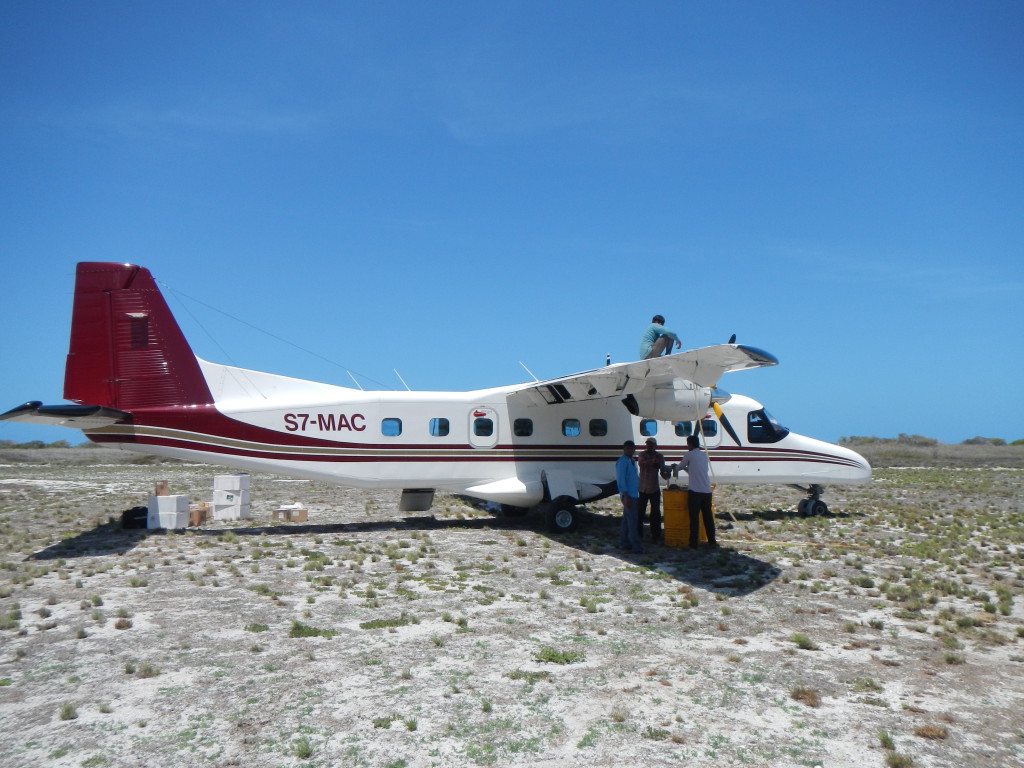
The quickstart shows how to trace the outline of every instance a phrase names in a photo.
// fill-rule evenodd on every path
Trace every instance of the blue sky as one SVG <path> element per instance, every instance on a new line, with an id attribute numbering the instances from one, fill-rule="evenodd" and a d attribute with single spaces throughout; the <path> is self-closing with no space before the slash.
<path id="1" fill-rule="evenodd" d="M 722 342 L 732 334 L 779 357 L 779 367 L 727 375 L 724 388 L 760 399 L 787 427 L 818 437 L 920 434 L 955 443 L 976 436 L 1024 439 L 1022 320 L 1024 270 L 1024 4 L 1017 2 L 466 2 L 462 3 L 100 2 L 0 3 L 0 248 L 4 278 L 0 314 L 0 410 L 34 399 L 60 403 L 76 261 L 122 261 L 146 265 L 162 283 L 196 352 L 209 360 L 346 385 L 401 389 L 395 368 L 413 389 L 470 389 L 525 381 L 520 361 L 543 379 L 634 358 L 641 331 L 657 311 L 691 348 Z M 0 440 L 81 440 L 80 432 L 0 423 Z"/>

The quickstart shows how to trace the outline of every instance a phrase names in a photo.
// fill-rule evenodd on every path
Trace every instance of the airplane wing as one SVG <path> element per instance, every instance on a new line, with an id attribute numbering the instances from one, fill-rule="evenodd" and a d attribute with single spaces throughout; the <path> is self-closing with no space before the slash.
<path id="1" fill-rule="evenodd" d="M 510 396 L 522 396 L 537 405 L 580 401 L 636 394 L 648 388 L 672 388 L 674 380 L 689 381 L 700 387 L 715 387 L 721 376 L 728 372 L 775 365 L 779 362 L 773 355 L 757 348 L 739 344 L 722 344 L 650 359 L 611 365 L 598 369 L 550 380 L 524 385 Z"/>
<path id="2" fill-rule="evenodd" d="M 30 401 L 0 415 L 0 420 L 16 422 L 63 426 L 78 429 L 93 429 L 113 424 L 130 418 L 130 414 L 121 410 L 95 405 L 63 405 L 47 406 L 38 401 Z"/>

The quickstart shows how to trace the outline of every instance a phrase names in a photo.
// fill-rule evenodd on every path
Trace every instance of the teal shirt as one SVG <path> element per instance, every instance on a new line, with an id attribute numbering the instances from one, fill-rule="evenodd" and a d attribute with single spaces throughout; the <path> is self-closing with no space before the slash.
<path id="1" fill-rule="evenodd" d="M 642 335 L 640 346 L 640 359 L 645 359 L 650 352 L 653 346 L 659 337 L 666 336 L 675 341 L 679 341 L 678 337 L 675 333 L 661 325 L 652 322 Z"/>

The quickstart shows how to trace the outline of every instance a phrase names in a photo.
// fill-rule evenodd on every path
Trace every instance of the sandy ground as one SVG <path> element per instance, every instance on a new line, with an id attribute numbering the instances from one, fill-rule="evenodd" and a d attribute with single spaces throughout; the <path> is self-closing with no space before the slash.
<path id="1" fill-rule="evenodd" d="M 0 766 L 663 766 L 1024 766 L 1024 469 L 1000 466 L 881 468 L 869 487 L 830 490 L 831 516 L 796 518 L 797 491 L 774 488 L 723 489 L 716 495 L 722 551 L 697 554 L 655 545 L 642 557 L 619 553 L 614 503 L 590 504 L 577 534 L 549 536 L 539 518 L 498 519 L 459 497 L 439 497 L 432 511 L 411 517 L 397 512 L 397 493 L 348 490 L 268 475 L 252 475 L 252 519 L 181 532 L 125 531 L 108 519 L 144 501 L 155 480 L 196 501 L 210 499 L 215 466 L 21 463 L 0 466 Z M 307 504 L 310 523 L 271 523 L 271 510 L 291 501 Z"/>

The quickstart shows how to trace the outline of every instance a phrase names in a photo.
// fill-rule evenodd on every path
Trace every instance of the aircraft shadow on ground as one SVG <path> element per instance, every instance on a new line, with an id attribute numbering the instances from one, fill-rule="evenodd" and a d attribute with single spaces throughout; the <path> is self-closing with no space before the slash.
<path id="1" fill-rule="evenodd" d="M 283 537 L 302 535 L 340 536 L 391 531 L 472 530 L 487 529 L 538 533 L 560 543 L 589 553 L 611 555 L 623 561 L 628 567 L 653 571 L 691 586 L 731 596 L 743 596 L 756 591 L 770 583 L 782 573 L 778 567 L 731 548 L 728 541 L 717 550 L 699 550 L 653 545 L 643 554 L 626 553 L 617 547 L 621 517 L 592 513 L 581 507 L 578 530 L 565 534 L 548 533 L 540 515 L 512 518 L 503 517 L 439 518 L 429 515 L 353 523 L 290 523 L 217 529 L 189 528 L 188 533 L 205 537 L 219 537 L 229 532 L 241 538 L 262 536 Z M 172 531 L 122 528 L 119 521 L 113 520 L 60 541 L 25 558 L 38 561 L 125 554 L 150 536 L 184 535 L 185 531 Z"/>

